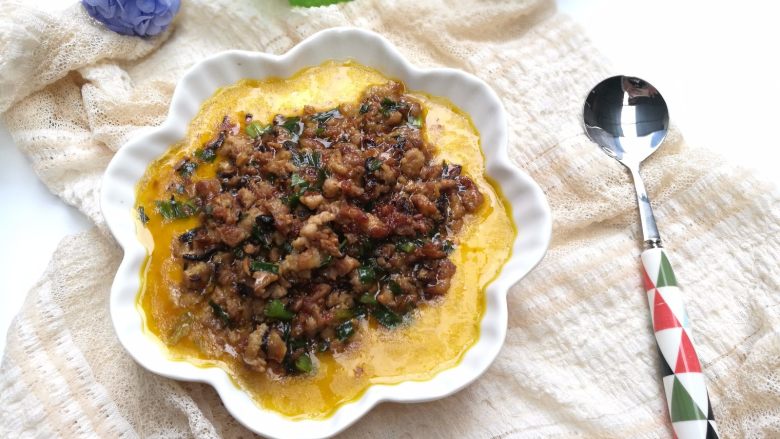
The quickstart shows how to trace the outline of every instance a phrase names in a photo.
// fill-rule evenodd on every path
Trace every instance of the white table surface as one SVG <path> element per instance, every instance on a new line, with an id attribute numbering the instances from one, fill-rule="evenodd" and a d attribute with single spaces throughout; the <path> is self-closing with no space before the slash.
<path id="1" fill-rule="evenodd" d="M 754 169 L 756 173 L 780 185 L 780 145 L 772 130 L 780 124 L 780 89 L 777 85 L 780 72 L 777 56 L 780 51 L 780 27 L 777 23 L 778 7 L 776 2 L 742 1 L 738 3 L 664 0 L 557 0 L 559 8 L 580 23 L 586 33 L 612 62 L 617 72 L 639 76 L 649 81 L 662 92 L 670 108 L 672 121 L 682 129 L 690 143 L 717 151 L 733 163 Z M 4 125 L 0 124 L 0 240 L 5 251 L 0 252 L 0 277 L 3 281 L 0 298 L 0 354 L 5 346 L 5 335 L 13 317 L 19 310 L 28 291 L 43 273 L 56 246 L 64 236 L 90 228 L 90 222 L 75 209 L 65 204 L 49 192 L 37 178 L 26 157 L 17 148 Z"/>

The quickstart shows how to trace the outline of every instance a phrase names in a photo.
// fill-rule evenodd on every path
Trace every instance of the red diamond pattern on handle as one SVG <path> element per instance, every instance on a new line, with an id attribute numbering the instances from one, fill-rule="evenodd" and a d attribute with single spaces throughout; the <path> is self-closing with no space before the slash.
<path id="1" fill-rule="evenodd" d="M 673 373 L 678 374 L 690 372 L 697 372 L 701 373 L 701 366 L 697 356 L 697 354 L 689 337 L 687 331 L 683 331 L 682 333 L 676 365 Z"/>
<path id="2" fill-rule="evenodd" d="M 643 278 L 643 282 L 645 290 L 646 291 L 656 288 L 653 282 L 648 275 L 645 269 L 645 267 L 643 267 L 642 272 Z"/>
<path id="3" fill-rule="evenodd" d="M 680 439 L 718 439 L 717 432 L 701 367 L 688 326 L 688 319 L 683 304 L 680 289 L 668 258 L 663 248 L 649 249 L 642 253 L 643 270 L 642 274 L 656 340 L 663 360 L 666 364 L 665 370 L 670 373 L 663 378 L 664 390 L 672 422 L 673 436 Z"/>
<path id="4" fill-rule="evenodd" d="M 675 316 L 671 309 L 657 289 L 653 289 L 654 298 L 653 311 L 652 315 L 653 317 L 653 324 L 655 332 L 665 329 L 680 327 L 682 326 Z"/>

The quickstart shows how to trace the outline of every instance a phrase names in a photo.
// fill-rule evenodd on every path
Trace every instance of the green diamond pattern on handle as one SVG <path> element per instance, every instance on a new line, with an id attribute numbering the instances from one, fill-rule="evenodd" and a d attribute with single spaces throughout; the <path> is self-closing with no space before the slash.
<path id="1" fill-rule="evenodd" d="M 707 417 L 696 404 L 686 389 L 677 377 L 675 376 L 673 386 L 671 408 L 671 418 L 672 422 L 695 420 L 706 420 Z"/>
<path id="2" fill-rule="evenodd" d="M 718 435 L 715 422 L 699 360 L 692 342 L 689 324 L 676 278 L 665 250 L 661 248 L 652 248 L 642 252 L 643 283 L 645 288 L 656 340 L 663 362 L 663 375 L 664 391 L 675 437 L 681 439 L 717 439 Z"/>
<path id="3" fill-rule="evenodd" d="M 677 286 L 676 278 L 673 271 L 670 263 L 664 251 L 661 255 L 660 267 L 656 284 L 656 287 Z"/>

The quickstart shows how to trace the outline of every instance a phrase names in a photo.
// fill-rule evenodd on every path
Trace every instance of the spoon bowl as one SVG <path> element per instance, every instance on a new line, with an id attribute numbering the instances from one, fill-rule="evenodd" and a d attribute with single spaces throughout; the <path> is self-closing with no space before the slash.
<path id="1" fill-rule="evenodd" d="M 627 166 L 637 165 L 656 150 L 667 135 L 669 124 L 669 115 L 666 102 L 656 88 L 640 78 L 619 75 L 611 77 L 601 82 L 592 89 L 585 102 L 583 114 L 585 129 L 588 136 L 601 147 L 604 152 Z"/>

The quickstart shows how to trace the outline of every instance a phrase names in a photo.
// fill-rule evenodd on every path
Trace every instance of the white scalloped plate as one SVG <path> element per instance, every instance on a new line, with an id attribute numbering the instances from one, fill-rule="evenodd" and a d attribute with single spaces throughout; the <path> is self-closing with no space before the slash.
<path id="1" fill-rule="evenodd" d="M 372 32 L 353 28 L 333 28 L 314 34 L 281 56 L 245 51 L 226 51 L 201 61 L 187 71 L 175 89 L 168 117 L 162 125 L 131 140 L 116 153 L 105 172 L 101 195 L 101 206 L 110 230 L 124 250 L 124 255 L 110 292 L 110 311 L 116 333 L 123 346 L 138 363 L 150 371 L 173 379 L 208 383 L 216 389 L 228 411 L 242 424 L 261 435 L 274 437 L 319 438 L 333 435 L 348 427 L 381 401 L 416 402 L 438 399 L 458 391 L 479 377 L 497 356 L 505 338 L 507 321 L 507 291 L 541 260 L 549 243 L 551 232 L 550 210 L 543 192 L 529 176 L 511 164 L 507 154 L 507 125 L 505 112 L 497 95 L 484 81 L 464 72 L 450 68 L 422 69 L 411 66 L 386 39 Z M 236 387 L 225 372 L 218 368 L 200 368 L 187 362 L 169 360 L 163 347 L 143 332 L 141 316 L 135 304 L 139 290 L 141 268 L 147 252 L 135 234 L 134 211 L 136 185 L 150 163 L 185 135 L 185 131 L 202 103 L 219 88 L 246 78 L 287 77 L 306 67 L 318 65 L 325 61 L 351 59 L 404 82 L 408 88 L 447 98 L 470 115 L 480 133 L 482 147 L 486 157 L 486 173 L 497 182 L 512 206 L 513 219 L 518 228 L 512 255 L 497 278 L 487 288 L 486 311 L 481 323 L 480 339 L 466 353 L 459 364 L 426 381 L 409 381 L 394 385 L 373 385 L 358 399 L 342 406 L 329 418 L 322 420 L 291 420 L 255 404 L 245 392 Z"/>

